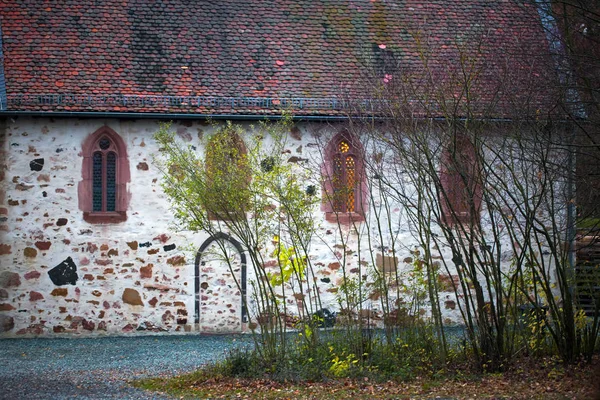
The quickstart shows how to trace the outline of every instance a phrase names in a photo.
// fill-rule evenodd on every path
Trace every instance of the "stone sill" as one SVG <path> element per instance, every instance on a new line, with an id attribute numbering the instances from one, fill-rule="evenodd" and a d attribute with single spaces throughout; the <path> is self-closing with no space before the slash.
<path id="1" fill-rule="evenodd" d="M 341 212 L 326 212 L 325 215 L 326 221 L 333 223 L 338 223 L 344 225 L 348 225 L 351 223 L 362 222 L 366 221 L 364 215 L 354 212 L 347 213 Z"/>
<path id="2" fill-rule="evenodd" d="M 123 222 L 127 220 L 126 212 L 122 211 L 123 212 L 84 212 L 83 215 L 85 221 L 92 224 L 111 224 Z"/>

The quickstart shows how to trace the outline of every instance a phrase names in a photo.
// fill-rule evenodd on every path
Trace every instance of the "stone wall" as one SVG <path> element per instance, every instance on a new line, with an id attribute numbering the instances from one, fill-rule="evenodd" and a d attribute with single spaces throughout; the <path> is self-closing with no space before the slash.
<path id="1" fill-rule="evenodd" d="M 174 333 L 197 332 L 230 332 L 248 330 L 247 317 L 242 312 L 241 291 L 233 278 L 241 279 L 242 261 L 238 253 L 233 270 L 218 260 L 197 258 L 197 251 L 209 238 L 206 233 L 181 231 L 175 228 L 169 202 L 160 187 L 160 173 L 152 162 L 152 155 L 159 151 L 151 135 L 158 129 L 158 122 L 153 120 L 19 118 L 0 123 L 0 335 L 107 334 L 162 332 Z M 114 224 L 95 224 L 84 221 L 78 202 L 78 185 L 82 178 L 82 142 L 105 124 L 122 137 L 127 148 L 131 178 L 128 188 L 130 199 L 126 221 Z M 311 260 L 317 269 L 315 275 L 324 306 L 333 310 L 337 308 L 336 293 L 342 281 L 341 262 L 349 275 L 356 275 L 368 268 L 405 269 L 413 264 L 415 255 L 411 253 L 414 241 L 408 231 L 396 231 L 396 240 L 401 246 L 394 258 L 384 243 L 370 252 L 366 243 L 358 244 L 359 233 L 355 227 L 343 226 L 341 234 L 337 224 L 325 221 L 323 212 L 314 216 L 319 222 L 317 238 L 311 249 Z M 285 155 L 291 163 L 312 162 L 318 167 L 322 143 L 342 128 L 325 124 L 303 123 L 293 128 Z M 179 138 L 202 151 L 201 139 L 215 128 L 200 122 L 183 121 L 172 124 Z M 448 320 L 459 321 L 456 299 L 450 290 L 456 277 L 447 277 L 442 307 Z M 295 295 L 288 290 L 286 301 L 292 313 L 298 313 L 297 306 L 305 294 Z M 362 307 L 376 318 L 379 304 L 376 294 Z M 247 283 L 253 279 L 252 268 L 247 266 Z M 400 221 L 402 209 L 396 206 L 393 211 Z M 263 267 L 272 269 L 277 262 L 271 261 Z M 340 234 L 347 238 L 345 246 L 340 244 Z M 359 230 L 376 229 L 362 225 Z"/>

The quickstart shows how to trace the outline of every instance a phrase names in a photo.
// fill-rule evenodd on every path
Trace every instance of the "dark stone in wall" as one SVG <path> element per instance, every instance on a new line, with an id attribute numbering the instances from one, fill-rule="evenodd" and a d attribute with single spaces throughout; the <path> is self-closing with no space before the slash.
<path id="1" fill-rule="evenodd" d="M 29 163 L 31 171 L 40 171 L 43 169 L 44 163 L 44 159 L 42 158 L 37 158 L 39 159 L 35 159 Z"/>
<path id="2" fill-rule="evenodd" d="M 83 329 L 84 329 L 91 332 L 92 331 L 95 329 L 95 324 L 94 322 L 83 319 L 82 321 L 82 325 Z"/>
<path id="3" fill-rule="evenodd" d="M 77 267 L 71 257 L 68 258 L 52 269 L 48 273 L 50 278 L 55 285 L 60 286 L 68 284 L 75 285 L 78 279 L 77 271 Z"/>
<path id="4" fill-rule="evenodd" d="M 14 272 L 5 271 L 1 273 L 0 274 L 0 286 L 4 288 L 14 287 L 18 287 L 21 283 L 19 274 Z"/>
<path id="5" fill-rule="evenodd" d="M 29 190 L 35 186 L 31 185 L 26 185 L 22 183 L 20 183 L 16 185 L 15 189 L 21 191 L 25 191 Z"/>
<path id="6" fill-rule="evenodd" d="M 447 300 L 446 302 L 445 300 L 445 308 L 448 309 L 454 310 L 456 307 L 456 302 L 451 300 Z"/>
<path id="7" fill-rule="evenodd" d="M 14 325 L 14 320 L 12 317 L 1 314 L 0 315 L 0 332 L 7 332 L 13 329 L 15 324 Z"/>
<path id="8" fill-rule="evenodd" d="M 146 242 L 145 243 L 141 243 L 140 242 L 139 247 L 150 247 L 152 244 L 150 242 Z"/>
<path id="9" fill-rule="evenodd" d="M 293 138 L 297 140 L 301 140 L 302 138 L 300 129 L 297 127 L 295 126 L 291 128 L 290 133 Z"/>
<path id="10" fill-rule="evenodd" d="M 152 323 L 148 321 L 142 321 L 136 329 L 138 331 L 143 331 L 162 332 L 166 332 L 167 330 L 161 327 L 157 326 Z"/>
<path id="11" fill-rule="evenodd" d="M 68 222 L 69 221 L 65 218 L 59 218 L 57 221 L 56 225 L 59 226 L 63 226 L 67 224 Z"/>
<path id="12" fill-rule="evenodd" d="M 176 245 L 174 244 L 169 244 L 171 245 L 167 245 L 163 247 L 164 251 L 170 251 L 175 249 L 176 247 Z"/>
<path id="13" fill-rule="evenodd" d="M 290 163 L 294 163 L 305 162 L 309 160 L 307 159 L 295 156 L 293 156 L 288 159 L 289 164 Z"/>

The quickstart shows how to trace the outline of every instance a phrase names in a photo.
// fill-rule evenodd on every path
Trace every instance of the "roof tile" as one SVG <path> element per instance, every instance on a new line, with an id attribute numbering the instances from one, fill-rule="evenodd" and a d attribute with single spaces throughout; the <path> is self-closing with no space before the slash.
<path id="1" fill-rule="evenodd" d="M 481 99 L 492 89 L 494 77 L 490 71 L 510 65 L 511 69 L 529 68 L 529 72 L 545 74 L 542 63 L 531 63 L 532 56 L 547 55 L 547 43 L 535 10 L 508 0 L 470 0 L 466 2 L 451 0 L 380 0 L 368 1 L 347 0 L 232 0 L 220 2 L 178 0 L 105 0 L 101 2 L 74 0 L 55 0 L 50 8 L 44 0 L 32 0 L 20 3 L 2 2 L 0 6 L 7 94 L 11 110 L 68 110 L 213 113 L 223 112 L 278 113 L 278 107 L 265 108 L 264 104 L 233 109 L 224 105 L 227 101 L 168 102 L 164 100 L 130 101 L 124 95 L 164 96 L 212 96 L 220 98 L 299 98 L 330 99 L 341 98 L 340 86 L 348 87 L 354 97 L 359 98 L 370 95 L 360 79 L 365 63 L 374 64 L 379 56 L 372 47 L 383 46 L 395 56 L 403 72 L 409 74 L 423 69 L 419 46 L 427 42 L 428 60 L 434 73 L 449 75 L 461 56 L 480 49 L 479 61 L 486 69 L 480 83 Z M 335 109 L 318 107 L 296 110 L 300 114 L 336 114 Z M 85 95 L 112 97 L 117 101 L 95 98 L 91 104 Z M 43 104 L 39 95 L 58 95 Z"/>

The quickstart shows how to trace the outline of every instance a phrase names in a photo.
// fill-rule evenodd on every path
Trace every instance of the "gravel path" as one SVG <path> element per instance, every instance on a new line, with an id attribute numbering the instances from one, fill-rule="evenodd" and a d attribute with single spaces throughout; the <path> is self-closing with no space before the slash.
<path id="1" fill-rule="evenodd" d="M 165 399 L 169 397 L 146 392 L 127 385 L 128 380 L 149 376 L 170 375 L 191 371 L 208 362 L 223 357 L 230 348 L 251 344 L 251 336 L 226 335 L 228 336 L 162 336 L 53 339 L 0 339 L 0 399 L 150 399 Z"/>

